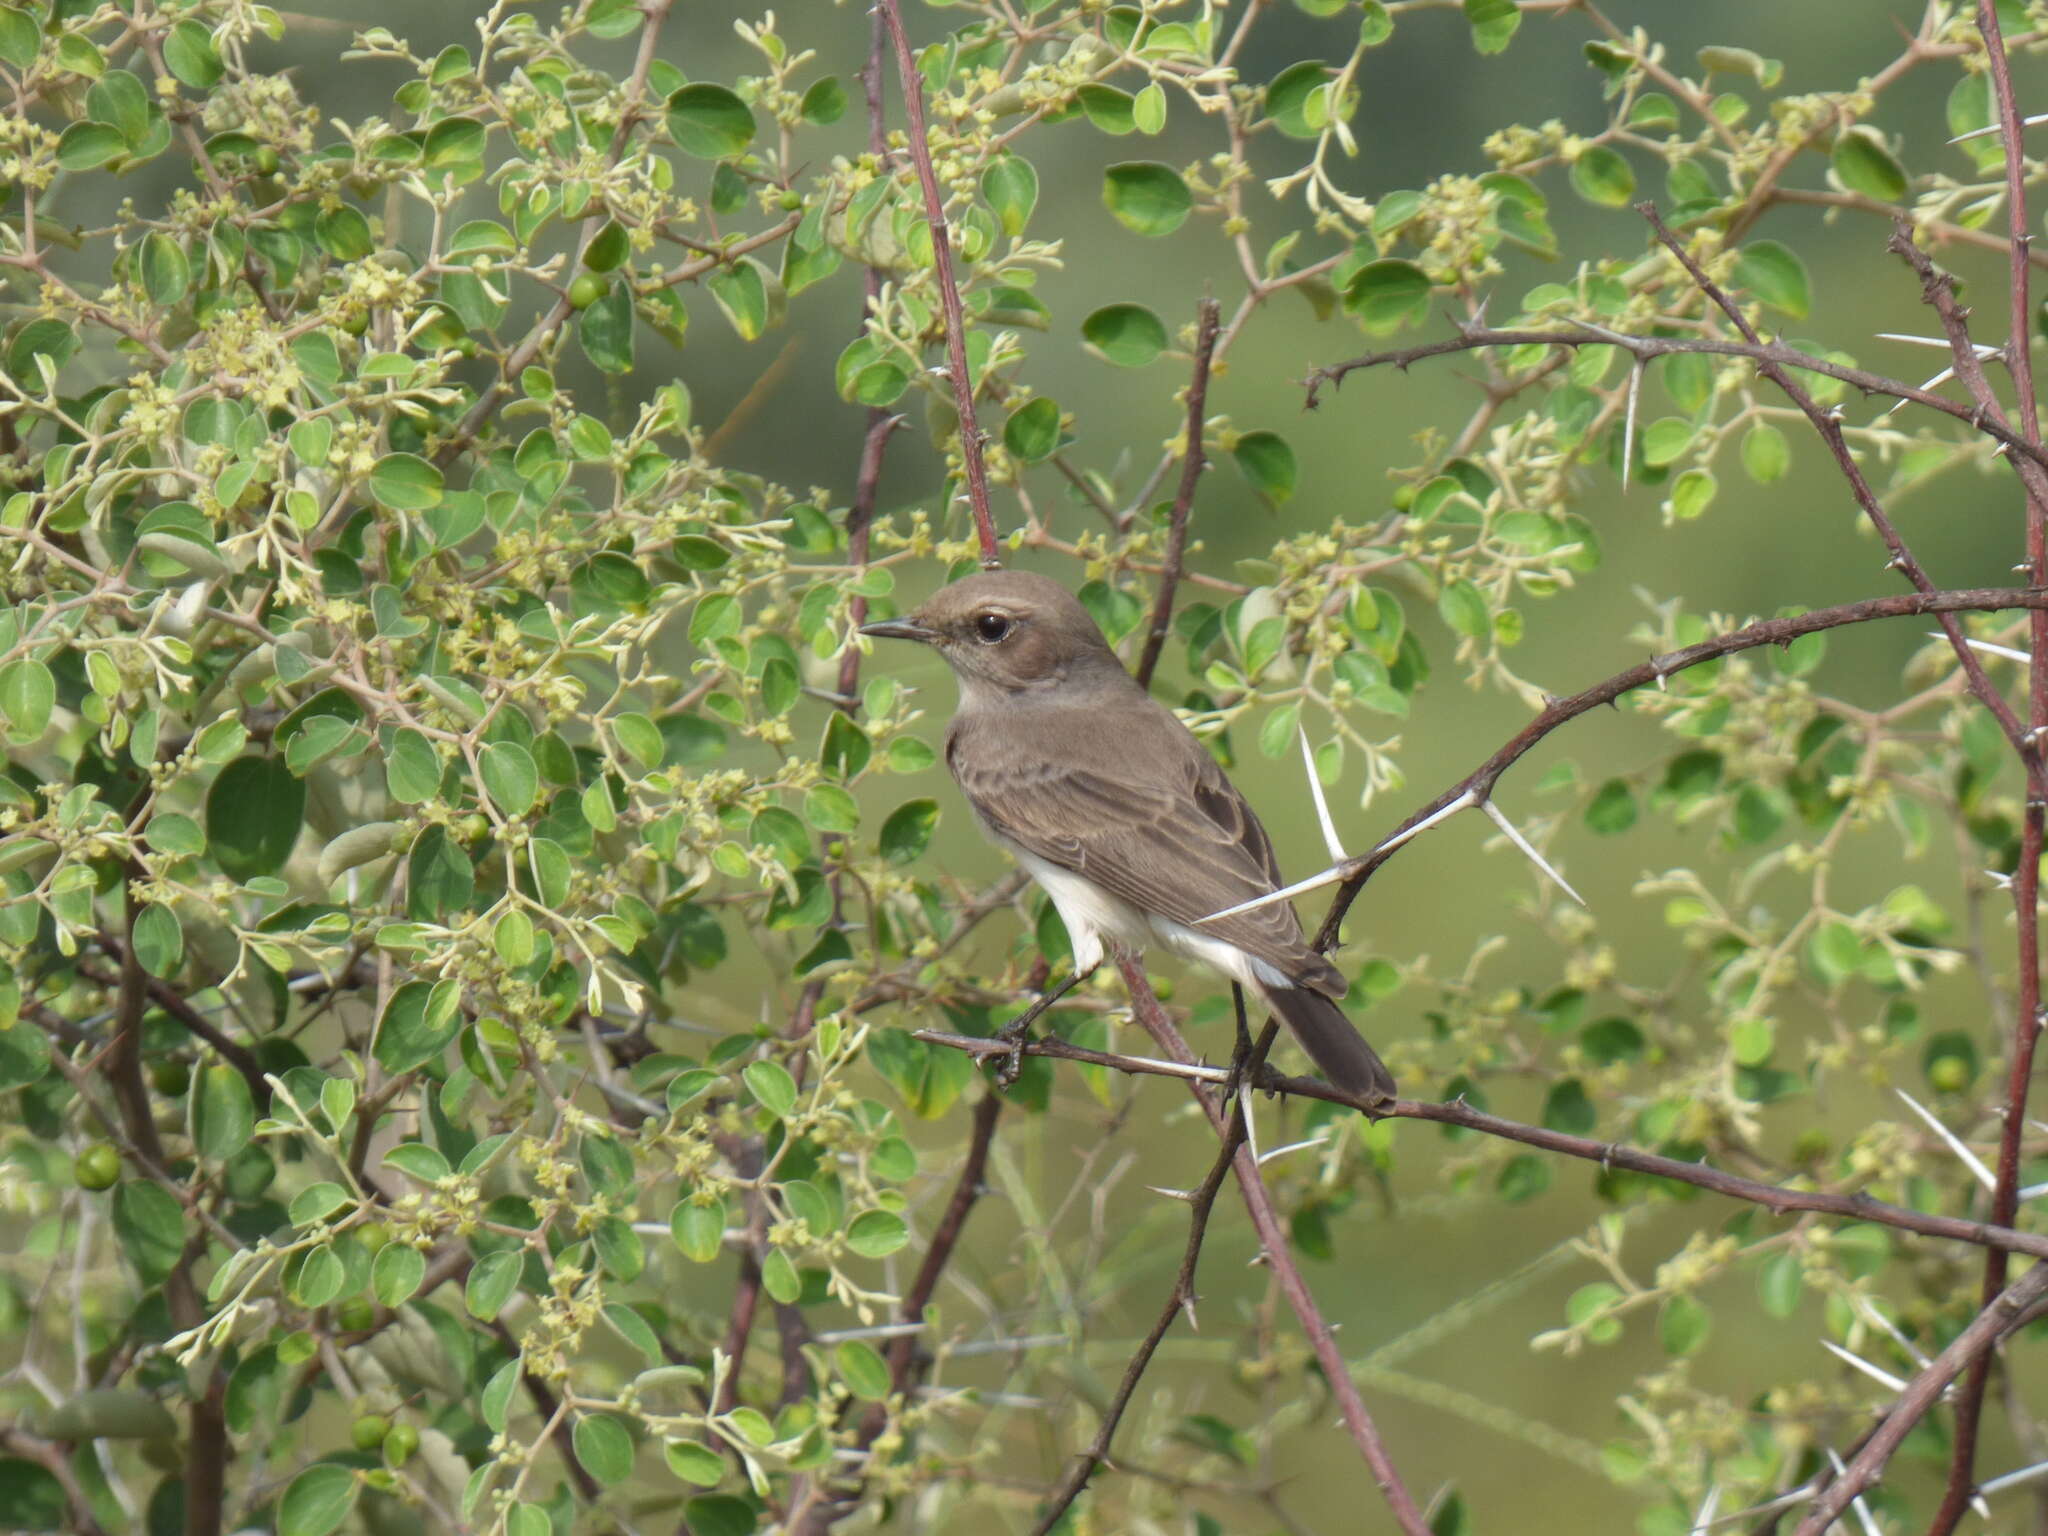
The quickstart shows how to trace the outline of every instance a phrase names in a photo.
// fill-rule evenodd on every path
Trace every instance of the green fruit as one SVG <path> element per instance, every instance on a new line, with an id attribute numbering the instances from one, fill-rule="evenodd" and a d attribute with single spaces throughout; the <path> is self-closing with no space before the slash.
<path id="1" fill-rule="evenodd" d="M 93 1191 L 102 1191 L 112 1187 L 118 1181 L 121 1171 L 121 1159 L 117 1150 L 109 1143 L 101 1141 L 90 1144 L 81 1150 L 74 1159 L 74 1177 L 80 1187 Z"/>
<path id="2" fill-rule="evenodd" d="M 1927 1067 L 1927 1075 L 1930 1082 L 1936 1089 L 1945 1092 L 1959 1092 L 1969 1085 L 1972 1075 L 1970 1065 L 1962 1056 L 1944 1055 L 1935 1058 Z"/>
<path id="3" fill-rule="evenodd" d="M 577 276 L 567 290 L 567 299 L 572 309 L 580 311 L 586 309 L 605 296 L 609 289 L 609 285 L 604 278 L 595 273 L 586 271 Z"/>
<path id="4" fill-rule="evenodd" d="M 277 150 L 273 146 L 265 145 L 256 150 L 255 165 L 258 172 L 266 176 L 274 174 L 278 170 L 280 162 Z"/>
<path id="5" fill-rule="evenodd" d="M 151 1081 L 158 1092 L 167 1097 L 180 1097 L 188 1091 L 191 1080 L 191 1068 L 187 1062 L 176 1059 L 166 1059 L 154 1063 L 151 1068 Z"/>
<path id="6" fill-rule="evenodd" d="M 346 1332 L 359 1332 L 372 1327 L 375 1322 L 375 1310 L 369 1301 L 360 1296 L 354 1296 L 340 1303 L 335 1312 L 335 1321 L 339 1329 Z"/>
<path id="7" fill-rule="evenodd" d="M 345 334 L 352 336 L 361 336 L 368 330 L 369 319 L 367 311 L 357 310 L 350 313 L 341 323 L 341 328 Z"/>
<path id="8" fill-rule="evenodd" d="M 392 1425 L 382 1441 L 382 1449 L 385 1461 L 394 1468 L 402 1466 L 418 1448 L 420 1438 L 418 1430 L 409 1423 L 401 1422 Z"/>
<path id="9" fill-rule="evenodd" d="M 357 1451 L 365 1453 L 374 1451 L 384 1444 L 393 1427 L 389 1419 L 380 1414 L 363 1414 L 355 1420 L 351 1429 L 352 1444 Z"/>

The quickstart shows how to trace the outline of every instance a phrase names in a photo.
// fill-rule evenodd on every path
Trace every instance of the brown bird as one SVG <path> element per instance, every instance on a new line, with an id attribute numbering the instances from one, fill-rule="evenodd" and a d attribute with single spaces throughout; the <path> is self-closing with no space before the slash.
<path id="1" fill-rule="evenodd" d="M 1210 923 L 1201 920 L 1282 886 L 1272 845 L 1252 809 L 1202 744 L 1127 672 L 1084 607 L 1057 582 L 1025 571 L 974 574 L 944 588 L 908 617 L 864 625 L 862 634 L 930 643 L 948 661 L 960 684 L 960 703 L 945 738 L 947 763 L 983 827 L 1049 895 L 1071 936 L 1075 975 L 1026 1013 L 1023 1025 L 1098 965 L 1111 943 L 1134 955 L 1154 942 L 1206 964 L 1261 996 L 1335 1086 L 1369 1099 L 1394 1097 L 1394 1079 L 1335 1002 L 1347 989 L 1339 969 L 1308 945 L 1292 906 L 1280 901 Z"/>

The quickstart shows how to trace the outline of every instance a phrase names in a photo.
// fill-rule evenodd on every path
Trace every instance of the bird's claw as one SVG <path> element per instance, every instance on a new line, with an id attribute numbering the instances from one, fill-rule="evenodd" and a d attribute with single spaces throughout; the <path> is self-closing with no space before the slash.
<path id="1" fill-rule="evenodd" d="M 1003 1026 L 997 1033 L 997 1038 L 1005 1042 L 1008 1049 L 998 1057 L 994 1075 L 997 1086 L 1004 1089 L 1012 1087 L 1021 1075 L 1025 1048 L 1030 1039 L 1030 1017 L 1026 1015 Z"/>

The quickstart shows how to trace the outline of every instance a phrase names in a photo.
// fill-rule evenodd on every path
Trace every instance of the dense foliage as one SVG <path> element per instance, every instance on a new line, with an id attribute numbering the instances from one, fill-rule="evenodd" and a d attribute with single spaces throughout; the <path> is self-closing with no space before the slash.
<path id="1" fill-rule="evenodd" d="M 1294 796 L 1298 735 L 1344 826 L 1407 813 L 1401 732 L 1433 670 L 1534 710 L 1613 669 L 1536 673 L 1517 648 L 1604 583 L 1596 491 L 1763 543 L 1810 418 L 1765 379 L 1715 292 L 1766 328 L 1809 320 L 1811 209 L 1865 219 L 1874 250 L 1899 212 L 1938 255 L 1988 248 L 1980 315 L 2003 317 L 2005 162 L 1994 121 L 1987 51 L 1970 9 L 1934 0 L 1881 73 L 1792 90 L 1778 62 L 1734 45 L 1676 59 L 1648 31 L 1561 0 L 963 3 L 907 16 L 928 140 L 910 141 L 884 16 L 719 16 L 664 0 L 479 7 L 465 42 L 416 51 L 399 23 L 348 34 L 246 0 L 0 3 L 0 726 L 0 1527 L 186 1532 L 675 1530 L 1027 1529 L 1056 1474 L 1093 1434 L 1130 1346 L 1091 1330 L 1100 1308 L 1164 1298 L 1187 1207 L 1127 1187 L 1197 1183 L 1179 1084 L 1033 1056 L 1008 1090 L 920 1027 L 985 1035 L 1066 959 L 1056 916 L 1012 878 L 980 888 L 944 868 L 935 698 L 868 664 L 853 628 L 979 561 L 963 455 L 984 456 L 1003 553 L 1066 577 L 1134 660 L 1161 581 L 1179 586 L 1157 686 L 1271 804 Z M 1459 873 L 1488 932 L 1465 953 L 1340 955 L 1403 1089 L 1804 1189 L 2010 1223 L 1945 1137 L 2032 1153 L 2002 1082 L 2017 995 L 2006 887 L 2041 845 L 2009 734 L 1938 639 L 1878 690 L 1812 635 L 1712 658 L 1624 695 L 1636 755 L 1595 769 L 1558 757 L 1516 789 L 1524 828 L 1567 870 L 1655 832 L 1687 853 L 1637 884 L 1678 943 L 1628 944 L 1501 847 Z M 1813 1349 L 1812 1334 L 1905 1377 L 1978 1313 L 1976 1252 L 1865 1223 L 1729 1206 L 1670 1180 L 1295 1099 L 1270 1114 L 1267 1183 L 1327 1308 L 1391 1186 L 1483 1225 L 1569 1176 L 1606 1206 L 1564 1257 L 1591 1270 L 1534 1342 L 1554 1371 L 1585 1349 L 1652 1340 L 1598 1443 L 1396 1367 L 1492 1304 L 1485 1296 L 1358 1364 L 1369 1397 L 1458 1432 L 1390 1436 L 1419 1499 L 1455 1483 L 1498 1434 L 1633 1498 L 1652 1536 L 1804 1484 L 1893 1394 Z M 1203 1317 L 1231 1340 L 1207 1392 L 1142 1385 L 1116 1459 L 1066 1517 L 1074 1531 L 1269 1529 L 1294 1520 L 1283 1463 L 1331 1418 L 1327 1385 L 1272 1288 Z M 1505 124 L 1414 191 L 1383 184 L 1359 102 L 1420 31 L 1500 54 L 1532 12 L 1580 29 L 1602 128 Z M 1462 422 L 1411 421 L 1414 459 L 1334 507 L 1306 507 L 1289 378 L 1445 312 L 1519 333 L 1471 356 L 1478 399 Z M 811 331 L 866 450 L 821 487 L 782 483 L 693 408 L 693 346 L 706 326 L 748 342 Z M 1199 449 L 1235 471 L 1177 488 L 1195 323 L 1165 309 L 1141 264 L 1185 248 L 1223 302 L 1214 367 L 1286 297 L 1324 323 L 1246 421 L 1197 400 Z M 1795 369 L 1888 502 L 2002 463 L 1983 409 L 1859 409 L 1838 339 Z M 1606 628 L 1618 665 L 1736 630 L 1652 569 L 1649 616 Z M 962 445 L 921 157 L 953 231 L 967 367 L 987 441 Z M 1124 370 L 1142 404 L 1109 426 L 1168 437 L 1137 465 L 1051 393 L 1080 369 Z M 1071 1045 L 1149 1053 L 1108 973 L 1051 1016 Z M 1227 494 L 1278 512 L 1257 559 L 1205 560 L 1203 506 Z M 1879 1512 L 1925 1506 L 1956 1437 L 1938 1415 L 1906 1447 L 1934 1471 L 1870 1495 Z M 1827 1090 L 1897 1082 L 1935 1107 L 1841 1125 Z M 1994 676 L 2024 695 L 2025 619 L 1971 618 Z M 1798 1348 L 1705 1370 L 1710 1335 L 1786 1326 Z M 1893 88 L 1934 76 L 1947 112 L 1906 151 Z M 1063 244 L 1106 216 L 1127 262 L 1074 277 Z M 2045 46 L 2042 5 L 1999 5 L 2018 61 Z M 875 505 L 887 456 L 925 458 L 901 505 Z M 1085 196 L 1033 165 L 1087 138 Z M 1228 998 L 1161 985 L 1194 1022 L 1227 1027 Z M 326 50 L 318 73 L 277 64 L 288 23 Z M 1654 195 L 1696 273 L 1626 209 Z M 1128 1126 L 1156 1127 L 1139 1181 L 1121 1163 Z M 1372 1498 L 1365 1471 L 1339 1459 L 1340 1507 Z M 1872 542 L 1861 597 L 1901 590 Z M 1248 71 L 1269 30 L 1301 60 Z M 998 1259 L 959 1269 L 966 1225 Z"/>

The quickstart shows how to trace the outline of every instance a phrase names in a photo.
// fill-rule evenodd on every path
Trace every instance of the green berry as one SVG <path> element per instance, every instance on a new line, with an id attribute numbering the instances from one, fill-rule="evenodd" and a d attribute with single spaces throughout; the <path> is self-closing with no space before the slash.
<path id="1" fill-rule="evenodd" d="M 99 1141 L 91 1144 L 81 1150 L 74 1159 L 74 1176 L 79 1186 L 90 1191 L 102 1191 L 112 1187 L 118 1181 L 121 1171 L 121 1157 L 110 1143 Z"/>
<path id="2" fill-rule="evenodd" d="M 355 1449 L 365 1453 L 377 1450 L 384 1444 L 393 1427 L 389 1419 L 382 1415 L 365 1413 L 356 1419 L 351 1427 L 351 1440 Z"/>
<path id="3" fill-rule="evenodd" d="M 1927 1075 L 1932 1085 L 1941 1092 L 1958 1092 L 1968 1086 L 1972 1075 L 1969 1064 L 1963 1057 L 1952 1055 L 1944 1055 L 1935 1058 L 1928 1066 Z"/>
<path id="4" fill-rule="evenodd" d="M 166 1097 L 180 1097 L 188 1091 L 191 1079 L 191 1068 L 187 1062 L 173 1058 L 157 1061 L 150 1069 L 151 1081 L 158 1092 Z"/>
<path id="5" fill-rule="evenodd" d="M 420 1438 L 418 1430 L 409 1423 L 401 1422 L 392 1425 L 382 1441 L 382 1449 L 385 1461 L 391 1467 L 402 1467 L 418 1448 Z"/>
<path id="6" fill-rule="evenodd" d="M 588 308 L 608 293 L 609 286 L 605 279 L 596 273 L 586 271 L 578 275 L 568 288 L 567 298 L 571 308 L 580 311 Z"/>

